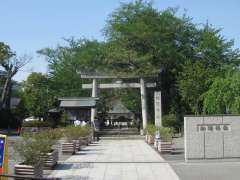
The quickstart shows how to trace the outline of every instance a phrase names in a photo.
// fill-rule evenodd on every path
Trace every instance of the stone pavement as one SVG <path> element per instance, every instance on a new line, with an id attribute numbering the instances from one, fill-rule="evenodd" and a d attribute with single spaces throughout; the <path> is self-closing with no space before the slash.
<path id="1" fill-rule="evenodd" d="M 182 138 L 174 138 L 173 140 L 174 144 L 174 148 L 178 150 L 175 154 L 164 154 L 163 157 L 171 166 L 176 173 L 180 179 L 185 180 L 239 180 L 240 178 L 240 160 L 239 158 L 233 159 L 235 158 L 227 159 L 219 159 L 197 160 L 190 160 L 187 162 L 185 162 L 184 157 L 184 139 Z"/>
<path id="2" fill-rule="evenodd" d="M 169 164 L 165 162 L 163 158 L 154 150 L 142 140 L 101 140 L 100 142 L 86 147 L 57 166 L 57 168 L 53 171 L 49 177 L 58 177 L 63 179 L 94 180 L 157 180 L 155 179 L 164 180 L 180 180 Z"/>

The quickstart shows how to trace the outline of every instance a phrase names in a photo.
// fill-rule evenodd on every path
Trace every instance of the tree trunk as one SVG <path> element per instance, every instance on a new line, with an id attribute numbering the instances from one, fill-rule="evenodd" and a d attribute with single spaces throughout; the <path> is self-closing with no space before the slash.
<path id="1" fill-rule="evenodd" d="M 11 81 L 12 77 L 11 72 L 8 72 L 7 76 L 3 89 L 1 96 L 0 105 L 0 109 L 4 108 L 8 108 L 5 106 L 7 105 L 7 101 L 8 97 L 10 94 L 11 85 Z"/>

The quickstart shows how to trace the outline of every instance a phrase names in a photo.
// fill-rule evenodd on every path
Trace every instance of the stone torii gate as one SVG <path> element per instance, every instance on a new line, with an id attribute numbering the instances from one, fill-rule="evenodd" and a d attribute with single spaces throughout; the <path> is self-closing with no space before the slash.
<path id="1" fill-rule="evenodd" d="M 151 88 L 156 87 L 156 83 L 148 83 L 144 82 L 146 81 L 145 79 L 150 77 L 130 76 L 101 76 L 81 75 L 81 78 L 84 79 L 92 79 L 92 84 L 82 84 L 82 88 L 85 89 L 92 89 L 92 97 L 97 97 L 98 89 L 106 89 L 125 88 L 140 88 L 141 99 L 142 115 L 142 121 L 143 129 L 146 129 L 147 123 L 148 114 L 147 113 L 147 103 L 146 88 Z M 101 79 L 115 79 L 119 80 L 126 79 L 138 79 L 139 83 L 124 83 L 121 81 L 114 83 L 104 83 L 98 84 L 98 80 L 100 80 Z M 91 110 L 91 121 L 93 121 L 96 115 L 96 110 L 97 109 L 93 108 Z"/>

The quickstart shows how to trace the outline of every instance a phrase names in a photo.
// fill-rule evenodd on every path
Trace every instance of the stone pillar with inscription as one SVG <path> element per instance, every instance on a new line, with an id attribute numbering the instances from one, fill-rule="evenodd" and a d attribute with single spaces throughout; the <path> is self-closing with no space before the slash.
<path id="1" fill-rule="evenodd" d="M 145 81 L 142 77 L 140 80 L 140 91 L 141 97 L 142 113 L 142 121 L 143 129 L 145 130 L 147 126 L 147 101 L 146 90 Z"/>
<path id="2" fill-rule="evenodd" d="M 155 126 L 157 127 L 161 127 L 162 125 L 162 114 L 161 99 L 161 91 L 155 91 L 154 94 L 154 99 L 155 115 Z"/>

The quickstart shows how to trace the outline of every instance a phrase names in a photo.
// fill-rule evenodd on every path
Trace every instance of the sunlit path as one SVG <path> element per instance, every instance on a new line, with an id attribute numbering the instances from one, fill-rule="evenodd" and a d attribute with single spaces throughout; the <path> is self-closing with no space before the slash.
<path id="1" fill-rule="evenodd" d="M 133 180 L 140 180 L 138 179 L 151 180 L 159 179 L 168 180 L 177 180 L 179 179 L 168 163 L 164 162 L 164 159 L 148 145 L 142 140 L 103 140 L 96 144 L 93 144 L 85 148 L 81 151 L 74 155 L 69 158 L 55 169 L 51 175 L 52 176 L 67 179 L 102 180 L 121 180 L 119 179 L 126 180 L 126 179 Z"/>

